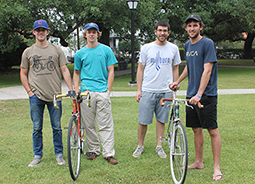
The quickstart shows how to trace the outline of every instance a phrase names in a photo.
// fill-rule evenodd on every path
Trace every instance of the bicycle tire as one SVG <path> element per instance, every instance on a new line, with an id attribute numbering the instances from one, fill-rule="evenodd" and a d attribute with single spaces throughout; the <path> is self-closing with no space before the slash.
<path id="1" fill-rule="evenodd" d="M 80 148 L 80 137 L 78 133 L 77 121 L 77 117 L 76 116 L 72 116 L 69 123 L 68 132 L 67 148 L 68 158 L 68 162 L 70 174 L 73 180 L 75 181 L 78 177 L 80 169 L 80 153 L 81 155 Z"/>
<path id="2" fill-rule="evenodd" d="M 80 135 L 82 136 L 83 135 L 83 137 L 81 138 L 81 140 L 80 140 L 81 150 L 80 149 L 81 153 L 86 154 L 86 151 L 85 151 L 85 139 L 84 136 L 85 136 L 85 133 L 84 133 L 85 131 L 84 128 L 81 128 L 80 132 L 81 132 Z M 84 135 L 83 134 L 84 134 Z"/>
<path id="3" fill-rule="evenodd" d="M 186 133 L 184 127 L 181 122 L 182 121 L 179 121 L 175 123 L 172 137 L 171 141 L 170 156 L 170 163 L 171 175 L 172 179 L 175 184 L 183 184 L 185 180 L 187 172 L 188 160 L 188 147 Z"/>
<path id="4" fill-rule="evenodd" d="M 172 110 L 170 118 L 168 127 L 167 132 L 167 134 L 166 134 L 168 138 L 167 141 L 168 139 L 168 145 L 170 152 L 171 150 L 171 139 L 172 131 L 174 124 L 173 123 L 174 121 L 173 110 Z"/>

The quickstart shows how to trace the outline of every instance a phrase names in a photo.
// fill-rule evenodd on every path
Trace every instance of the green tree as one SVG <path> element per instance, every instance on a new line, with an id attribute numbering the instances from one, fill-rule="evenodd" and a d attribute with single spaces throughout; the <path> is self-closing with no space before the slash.
<path id="1" fill-rule="evenodd" d="M 123 40 L 119 42 L 119 50 L 123 52 L 124 53 L 126 52 L 131 53 L 131 40 Z M 138 40 L 139 39 L 135 39 L 135 43 L 134 46 L 135 44 L 135 49 L 133 50 L 138 51 L 140 50 L 140 44 Z"/>
<path id="2" fill-rule="evenodd" d="M 223 41 L 227 40 L 232 42 L 236 41 L 241 40 L 245 41 L 244 48 L 244 59 L 252 59 L 252 43 L 254 39 L 255 35 L 255 23 L 254 19 L 255 13 L 255 0 L 241 0 L 237 1 L 233 0 L 226 0 L 222 1 L 219 0 L 215 5 L 215 7 L 209 16 L 211 20 L 210 19 L 209 29 L 205 33 L 217 42 Z M 248 37 L 244 38 L 242 32 L 247 32 L 247 36 Z"/>
<path id="3" fill-rule="evenodd" d="M 109 45 L 109 39 L 110 31 L 113 30 L 121 40 L 129 40 L 131 27 L 131 13 L 125 0 L 75 0 L 71 1 L 57 0 L 47 0 L 43 1 L 39 0 L 0 0 L 0 53 L 14 53 L 20 45 L 16 42 L 23 37 L 29 40 L 33 38 L 31 31 L 33 27 L 33 22 L 38 19 L 44 19 L 48 21 L 51 35 L 60 38 L 61 45 L 68 46 L 68 36 L 79 27 L 84 27 L 87 22 L 96 22 L 103 33 L 100 42 Z M 216 42 L 220 42 L 225 40 L 234 41 L 242 39 L 245 39 L 244 53 L 246 58 L 251 58 L 251 44 L 254 39 L 255 33 L 254 25 L 255 7 L 255 0 L 192 0 L 188 1 L 184 0 L 140 0 L 135 15 L 135 30 L 140 32 L 137 38 L 142 42 L 149 42 L 155 40 L 154 27 L 156 21 L 164 19 L 169 21 L 171 28 L 171 34 L 169 38 L 170 41 L 178 40 L 184 42 L 188 37 L 182 25 L 188 15 L 192 13 L 199 14 L 206 25 L 204 29 L 204 35 L 210 37 Z M 242 32 L 248 32 L 247 39 L 242 38 Z"/>
<path id="4" fill-rule="evenodd" d="M 170 21 L 173 38 L 183 41 L 188 38 L 184 30 L 181 26 L 185 20 L 188 15 L 192 13 L 199 14 L 205 24 L 204 30 L 203 34 L 213 39 L 216 43 L 228 40 L 232 42 L 240 40 L 245 40 L 244 51 L 244 58 L 252 58 L 252 43 L 254 39 L 255 33 L 255 0 L 202 0 L 192 0 L 188 1 L 182 0 L 162 0 L 162 9 L 164 10 L 166 18 Z M 243 32 L 247 32 L 248 36 L 245 39 L 242 34 Z"/>

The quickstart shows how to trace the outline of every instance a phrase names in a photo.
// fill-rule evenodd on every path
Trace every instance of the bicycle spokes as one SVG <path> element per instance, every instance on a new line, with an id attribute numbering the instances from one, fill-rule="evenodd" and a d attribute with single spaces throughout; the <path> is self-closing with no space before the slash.
<path id="1" fill-rule="evenodd" d="M 180 122 L 178 122 L 173 129 L 173 133 L 171 143 L 170 155 L 170 159 L 171 173 L 173 181 L 178 184 L 184 182 L 186 176 L 188 160 L 188 153 L 187 140 L 185 130 L 183 126 Z"/>

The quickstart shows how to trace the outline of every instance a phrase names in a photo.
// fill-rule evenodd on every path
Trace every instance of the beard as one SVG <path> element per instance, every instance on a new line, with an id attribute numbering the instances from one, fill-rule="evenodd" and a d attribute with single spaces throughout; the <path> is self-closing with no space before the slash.
<path id="1" fill-rule="evenodd" d="M 194 39 L 198 37 L 199 35 L 199 33 L 197 33 L 193 36 L 188 36 L 192 39 Z"/>
<path id="2" fill-rule="evenodd" d="M 165 42 L 167 38 L 167 37 L 164 36 L 162 39 L 160 36 L 157 36 L 158 41 L 163 42 Z"/>

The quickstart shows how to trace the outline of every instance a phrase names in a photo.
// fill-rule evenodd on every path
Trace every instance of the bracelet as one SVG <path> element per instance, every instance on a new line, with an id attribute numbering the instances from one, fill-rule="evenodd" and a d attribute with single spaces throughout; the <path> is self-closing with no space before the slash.
<path id="1" fill-rule="evenodd" d="M 33 90 L 29 90 L 27 93 L 31 92 Z"/>
<path id="2" fill-rule="evenodd" d="M 200 95 L 196 94 L 196 96 L 198 96 L 201 100 L 202 97 Z"/>

